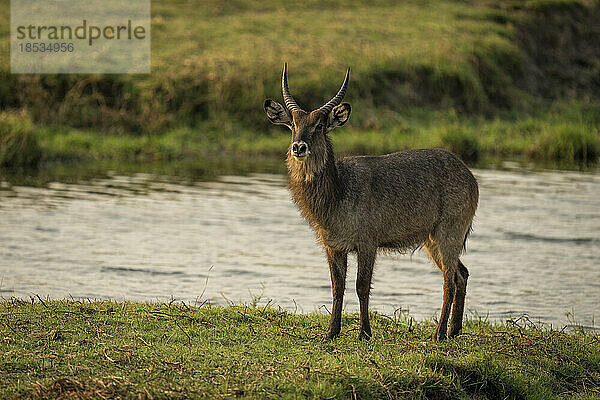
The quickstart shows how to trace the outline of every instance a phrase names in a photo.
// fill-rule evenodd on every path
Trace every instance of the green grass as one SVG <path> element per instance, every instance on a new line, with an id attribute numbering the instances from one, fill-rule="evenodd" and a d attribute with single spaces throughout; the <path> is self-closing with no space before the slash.
<path id="1" fill-rule="evenodd" d="M 516 65 L 522 57 L 514 42 L 514 26 L 488 20 L 489 7 L 448 1 L 438 2 L 407 2 L 391 4 L 385 2 L 343 1 L 328 2 L 326 8 L 318 2 L 278 1 L 265 5 L 247 0 L 237 1 L 208 1 L 193 5 L 186 1 L 154 1 L 152 5 L 152 76 L 68 76 L 52 75 L 30 76 L 7 76 L 3 86 L 8 88 L 12 85 L 25 91 L 20 98 L 7 88 L 3 103 L 21 103 L 29 107 L 38 120 L 61 121 L 78 126 L 96 124 L 108 127 L 116 123 L 124 129 L 137 127 L 149 131 L 181 122 L 195 122 L 224 113 L 258 125 L 264 120 L 259 109 L 265 96 L 273 96 L 280 92 L 278 82 L 283 60 L 289 61 L 292 86 L 300 101 L 314 107 L 335 93 L 345 67 L 352 66 L 352 99 L 389 105 L 428 104 L 454 105 L 470 110 L 484 109 L 489 101 L 495 102 L 496 96 L 489 96 L 477 70 L 481 63 L 474 59 L 485 58 L 495 65 L 497 53 L 508 59 L 516 57 Z M 8 40 L 8 24 L 3 24 L 1 39 Z M 497 82 L 495 92 L 504 90 L 502 82 Z M 4 60 L 4 70 L 8 72 L 8 62 Z M 100 104 L 100 110 L 91 109 Z"/>
<path id="2" fill-rule="evenodd" d="M 10 113 L 0 112 L 0 167 L 27 167 L 36 166 L 41 158 L 41 150 L 38 142 L 33 130 L 32 124 L 24 113 Z"/>
<path id="3" fill-rule="evenodd" d="M 417 147 L 441 147 L 455 152 L 471 165 L 485 165 L 500 159 L 511 159 L 551 166 L 573 168 L 593 165 L 600 155 L 600 113 L 593 114 L 578 111 L 586 106 L 573 102 L 558 110 L 552 109 L 545 114 L 509 121 L 503 119 L 465 118 L 450 112 L 431 113 L 416 111 L 397 119 L 395 128 L 383 131 L 375 129 L 357 129 L 352 122 L 331 134 L 338 154 L 382 154 Z M 17 126 L 28 125 L 27 137 L 34 141 L 29 158 L 25 157 L 26 151 L 21 150 L 22 159 L 41 159 L 43 165 L 80 162 L 145 163 L 207 162 L 218 157 L 236 159 L 243 165 L 243 160 L 270 159 L 272 164 L 282 164 L 291 137 L 286 129 L 274 128 L 262 134 L 238 124 L 229 124 L 226 128 L 216 127 L 209 122 L 193 128 L 185 127 L 170 130 L 160 135 L 142 135 L 114 134 L 70 128 L 34 126 L 25 116 L 12 120 Z M 580 117 L 586 113 L 588 119 Z"/>
<path id="4" fill-rule="evenodd" d="M 29 302 L 13 299 L 0 302 L 0 398 L 180 398 L 199 397 L 296 398 L 530 399 L 591 399 L 600 397 L 600 343 L 597 336 L 577 331 L 570 333 L 539 328 L 522 318 L 494 325 L 477 319 L 467 321 L 464 335 L 440 344 L 430 339 L 435 327 L 433 322 L 415 322 L 407 315 L 388 316 L 372 313 L 374 338 L 367 342 L 357 340 L 358 315 L 344 315 L 342 337 L 327 343 L 320 342 L 328 321 L 328 315 L 297 315 L 270 307 L 242 306 L 217 307 L 208 305 L 122 303 L 118 302 L 43 301 Z"/>
<path id="5" fill-rule="evenodd" d="M 40 131 L 43 160 L 105 159 L 130 161 L 177 160 L 221 151 L 238 154 L 281 155 L 288 141 L 266 121 L 261 105 L 266 97 L 281 99 L 280 77 L 283 61 L 289 62 L 290 86 L 297 100 L 308 109 L 317 107 L 336 92 L 346 67 L 351 66 L 351 79 L 347 99 L 354 106 L 349 129 L 334 133 L 337 147 L 344 153 L 382 153 L 413 147 L 441 146 L 453 150 L 472 163 L 482 159 L 510 157 L 571 166 L 596 162 L 599 153 L 600 65 L 600 7 L 597 2 L 544 0 L 522 2 L 444 1 L 405 1 L 399 2 L 338 0 L 330 2 L 276 0 L 267 4 L 246 0 L 213 0 L 200 2 L 156 0 L 152 2 L 152 73 L 148 75 L 10 75 L 9 70 L 9 1 L 0 0 L 0 65 L 0 110 L 24 110 Z"/>
<path id="6" fill-rule="evenodd" d="M 391 114 L 402 114 L 409 108 L 455 109 L 461 112 L 495 114 L 508 110 L 522 112 L 541 104 L 535 99 L 543 95 L 550 99 L 583 98 L 595 103 L 600 95 L 597 72 L 600 55 L 600 31 L 595 23 L 600 9 L 591 2 L 529 1 L 519 7 L 508 1 L 493 4 L 477 1 L 432 1 L 376 2 L 337 0 L 323 5 L 316 1 L 277 1 L 264 4 L 247 0 L 228 1 L 216 0 L 193 3 L 182 1 L 152 1 L 152 75 L 10 75 L 8 61 L 8 0 L 0 3 L 7 12 L 0 14 L 0 54 L 6 52 L 0 63 L 0 107 L 27 108 L 35 121 L 104 130 L 154 133 L 182 125 L 191 125 L 208 120 L 216 122 L 234 119 L 259 130 L 266 127 L 261 105 L 265 97 L 280 97 L 279 78 L 283 61 L 290 63 L 290 85 L 298 100 L 309 108 L 316 107 L 336 92 L 347 66 L 353 68 L 348 98 L 355 106 L 355 119 L 362 128 L 374 124 L 387 127 Z M 555 24 L 543 23 L 549 19 Z"/>

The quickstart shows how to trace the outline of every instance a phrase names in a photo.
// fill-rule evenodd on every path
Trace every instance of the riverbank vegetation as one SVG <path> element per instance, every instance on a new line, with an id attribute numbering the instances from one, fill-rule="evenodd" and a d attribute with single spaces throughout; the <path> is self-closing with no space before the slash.
<path id="1" fill-rule="evenodd" d="M 153 304 L 105 301 L 39 300 L 34 302 L 12 299 L 0 301 L 0 398 L 186 398 L 190 397 L 305 398 L 526 399 L 590 399 L 600 397 L 600 344 L 598 335 L 576 329 L 569 332 L 539 327 L 524 317 L 511 319 L 501 324 L 491 324 L 479 318 L 467 320 L 464 335 L 438 344 L 430 339 L 435 327 L 434 321 L 416 322 L 402 311 L 393 316 L 371 314 L 374 336 L 370 341 L 357 341 L 358 315 L 344 315 L 342 336 L 322 344 L 321 337 L 327 326 L 328 315 L 318 314 L 297 315 L 269 306 L 244 305 L 220 307 L 207 304 L 161 303 Z"/>
<path id="2" fill-rule="evenodd" d="M 280 98 L 280 77 L 283 61 L 288 61 L 291 88 L 297 100 L 308 108 L 318 106 L 336 92 L 346 67 L 351 66 L 351 82 L 347 99 L 354 106 L 350 124 L 334 135 L 337 148 L 344 153 L 377 154 L 414 147 L 439 146 L 455 151 L 471 164 L 483 159 L 511 158 L 573 166 L 594 164 L 600 155 L 600 8 L 596 1 L 574 0 L 499 1 L 373 2 L 338 0 L 324 5 L 316 1 L 278 1 L 265 4 L 244 0 L 195 2 L 158 0 L 152 2 L 152 71 L 151 75 L 12 75 L 8 69 L 9 12 L 0 15 L 0 52 L 6 55 L 0 63 L 0 107 L 5 119 L 25 118 L 39 146 L 22 147 L 21 151 L 33 151 L 33 156 L 7 158 L 8 151 L 0 151 L 1 163 L 7 166 L 105 160 L 136 162 L 201 158 L 211 154 L 282 156 L 288 144 L 287 133 L 268 124 L 261 106 L 266 97 Z M 5 146 L 7 128 L 0 127 L 0 143 Z M 1 3 L 8 12 L 8 0 Z"/>

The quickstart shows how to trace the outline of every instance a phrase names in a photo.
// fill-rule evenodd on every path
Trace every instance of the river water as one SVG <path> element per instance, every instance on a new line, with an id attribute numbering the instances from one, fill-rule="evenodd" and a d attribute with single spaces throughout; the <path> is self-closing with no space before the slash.
<path id="1" fill-rule="evenodd" d="M 144 301 L 184 301 L 191 304 L 268 302 L 294 312 L 327 312 L 331 303 L 330 278 L 324 255 L 307 223 L 301 219 L 286 189 L 286 176 L 274 174 L 251 174 L 244 176 L 222 176 L 206 181 L 185 181 L 177 177 L 148 174 L 112 175 L 72 184 L 53 182 L 36 187 L 0 182 L 0 294 L 3 298 L 39 296 Z M 480 202 L 467 252 L 462 259 L 470 270 L 466 312 L 496 320 L 526 314 L 533 320 L 560 327 L 574 322 L 597 329 L 600 310 L 600 173 L 560 172 L 535 172 L 519 169 L 500 170 L 473 170 L 480 184 Z M 370 308 L 390 315 L 400 308 L 418 319 L 433 317 L 440 310 L 442 281 L 440 273 L 422 253 L 378 256 Z M 358 305 L 354 287 L 356 258 L 350 257 L 345 312 L 356 312 Z"/>

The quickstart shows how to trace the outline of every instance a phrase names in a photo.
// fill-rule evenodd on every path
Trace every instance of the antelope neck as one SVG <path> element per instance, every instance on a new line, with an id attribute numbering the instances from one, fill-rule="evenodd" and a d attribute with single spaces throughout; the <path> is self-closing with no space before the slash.
<path id="1" fill-rule="evenodd" d="M 288 173 L 290 181 L 290 189 L 294 201 L 298 206 L 304 217 L 313 225 L 317 224 L 324 227 L 329 225 L 329 220 L 334 213 L 330 212 L 338 205 L 344 195 L 343 186 L 335 161 L 332 147 L 328 142 L 325 163 L 318 171 L 307 171 L 306 161 L 302 163 L 292 159 L 288 155 Z"/>

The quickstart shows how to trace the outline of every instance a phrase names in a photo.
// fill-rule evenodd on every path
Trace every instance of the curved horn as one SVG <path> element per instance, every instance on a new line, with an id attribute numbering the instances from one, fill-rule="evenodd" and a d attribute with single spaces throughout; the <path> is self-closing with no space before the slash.
<path id="1" fill-rule="evenodd" d="M 287 79 L 287 63 L 284 63 L 283 73 L 282 78 L 282 91 L 285 104 L 289 111 L 293 111 L 302 109 L 298 105 L 295 100 L 292 96 L 289 89 Z"/>
<path id="2" fill-rule="evenodd" d="M 326 103 L 326 104 L 319 108 L 319 110 L 326 114 L 327 114 L 336 106 L 340 104 L 345 95 L 347 88 L 349 80 L 349 73 L 350 69 L 348 67 L 345 77 L 344 81 L 341 87 L 335 96 Z"/>

